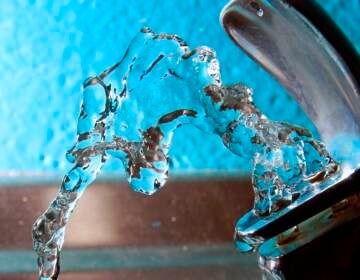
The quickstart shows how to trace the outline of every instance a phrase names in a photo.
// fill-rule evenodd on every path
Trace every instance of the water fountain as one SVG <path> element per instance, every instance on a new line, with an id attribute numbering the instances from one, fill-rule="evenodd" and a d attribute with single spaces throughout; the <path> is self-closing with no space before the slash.
<path id="1" fill-rule="evenodd" d="M 98 75 L 85 80 L 83 101 L 78 123 L 78 141 L 66 156 L 75 165 L 65 176 L 57 196 L 48 209 L 36 222 L 33 229 L 34 248 L 38 255 L 40 279 L 56 279 L 59 273 L 59 259 L 64 240 L 65 227 L 79 199 L 88 186 L 95 178 L 108 158 L 112 156 L 121 160 L 127 172 L 130 185 L 134 190 L 149 195 L 158 191 L 166 183 L 169 166 L 169 150 L 174 131 L 180 126 L 190 124 L 204 131 L 218 135 L 226 146 L 235 154 L 250 159 L 253 164 L 253 181 L 255 197 L 254 209 L 240 219 L 236 227 L 236 244 L 239 249 L 246 252 L 259 250 L 263 268 L 276 278 L 277 267 L 271 259 L 268 240 L 280 234 L 275 243 L 286 244 L 308 228 L 298 224 L 320 212 L 321 216 L 336 213 L 332 204 L 348 202 L 346 217 L 355 217 L 357 200 L 346 200 L 348 196 L 357 192 L 354 182 L 358 180 L 357 168 L 358 156 L 352 149 L 358 142 L 359 99 L 357 85 L 346 65 L 316 29 L 292 8 L 280 1 L 233 1 L 223 10 L 222 21 L 225 29 L 238 45 L 243 48 L 275 76 L 292 93 L 315 123 L 325 144 L 315 139 L 307 129 L 284 123 L 270 121 L 252 102 L 252 91 L 244 85 L 223 85 L 220 75 L 220 67 L 214 51 L 207 47 L 191 48 L 177 35 L 157 34 L 145 27 L 131 43 L 122 60 Z M 326 231 L 341 223 L 341 219 L 329 219 L 321 228 Z M 320 217 L 316 216 L 309 222 L 318 221 Z"/>
<path id="2" fill-rule="evenodd" d="M 282 1 L 278 0 L 264 1 L 235 0 L 230 2 L 224 9 L 221 18 L 223 26 L 234 42 L 277 79 L 299 103 L 312 120 L 329 150 L 340 163 L 343 173 L 334 180 L 317 186 L 306 195 L 294 202 L 287 208 L 269 218 L 262 219 L 250 212 L 238 221 L 235 235 L 238 243 L 248 250 L 259 249 L 260 265 L 270 278 L 284 278 L 281 272 L 285 257 L 319 237 L 358 217 L 359 209 L 358 187 L 359 177 L 359 123 L 360 116 L 359 77 L 359 56 L 336 26 L 314 1 Z"/>

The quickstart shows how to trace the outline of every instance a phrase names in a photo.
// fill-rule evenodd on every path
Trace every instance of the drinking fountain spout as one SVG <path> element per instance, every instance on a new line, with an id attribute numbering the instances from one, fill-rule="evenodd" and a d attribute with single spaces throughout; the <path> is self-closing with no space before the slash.
<path id="1" fill-rule="evenodd" d="M 360 147 L 360 62 L 359 57 L 343 35 L 338 30 L 329 18 L 324 21 L 318 21 L 322 17 L 328 17 L 312 0 L 299 1 L 295 0 L 233 0 L 223 9 L 220 20 L 226 32 L 236 44 L 280 82 L 284 87 L 296 100 L 314 123 L 322 140 L 341 165 L 340 174 L 322 184 L 318 185 L 311 191 L 293 202 L 284 209 L 267 217 L 258 217 L 254 211 L 250 211 L 237 222 L 235 233 L 235 239 L 239 249 L 243 251 L 258 251 L 260 267 L 274 278 L 279 279 L 286 278 L 280 273 L 283 257 L 339 226 L 360 216 L 360 201 L 359 196 L 360 172 L 358 168 L 360 161 L 359 153 Z M 327 25 L 314 27 L 319 23 Z"/>
<path id="2" fill-rule="evenodd" d="M 277 79 L 299 103 L 314 123 L 326 145 L 330 145 L 334 137 L 344 134 L 352 136 L 358 136 L 360 131 L 360 98 L 358 85 L 343 59 L 334 48 L 312 24 L 292 6 L 282 0 L 235 0 L 225 7 L 221 16 L 222 25 L 234 42 Z"/>

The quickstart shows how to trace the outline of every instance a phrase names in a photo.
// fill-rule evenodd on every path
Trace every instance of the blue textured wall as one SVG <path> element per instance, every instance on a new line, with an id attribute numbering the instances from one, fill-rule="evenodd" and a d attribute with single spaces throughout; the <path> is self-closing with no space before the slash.
<path id="1" fill-rule="evenodd" d="M 169 1 L 150 0 L 138 1 L 122 1 L 88 0 L 69 1 L 1 0 L 0 5 L 0 145 L 0 178 L 19 175 L 18 179 L 28 175 L 41 180 L 43 174 L 58 179 L 70 166 L 65 159 L 65 152 L 75 140 L 76 124 L 81 96 L 81 84 L 86 77 L 100 72 L 120 58 L 129 41 L 143 25 L 149 26 L 156 32 L 176 33 L 185 39 L 191 46 L 208 45 L 216 50 L 222 67 L 223 80 L 227 83 L 242 82 L 253 88 L 255 93 L 254 99 L 260 108 L 273 119 L 287 121 L 308 127 L 312 126 L 297 105 L 281 88 L 278 84 L 234 46 L 219 24 L 219 14 L 226 1 L 193 0 Z M 217 169 L 232 174 L 248 170 L 248 164 L 234 156 L 223 147 L 220 140 L 213 136 L 206 135 L 191 128 L 181 128 L 177 132 L 171 154 L 174 160 L 173 174 L 210 174 Z M 360 1 L 356 0 L 320 1 L 357 47 L 360 52 L 360 34 L 358 24 L 360 20 Z M 114 161 L 105 166 L 106 175 L 123 174 L 121 164 Z"/>

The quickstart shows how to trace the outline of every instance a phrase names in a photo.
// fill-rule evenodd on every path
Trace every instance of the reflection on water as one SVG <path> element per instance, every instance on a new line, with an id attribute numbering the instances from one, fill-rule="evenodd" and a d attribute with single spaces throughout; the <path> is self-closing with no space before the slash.
<path id="1" fill-rule="evenodd" d="M 220 76 L 220 67 L 214 51 L 207 47 L 190 48 L 182 39 L 175 35 L 153 33 L 150 29 L 144 28 L 132 41 L 122 60 L 97 76 L 88 78 L 84 83 L 83 101 L 77 127 L 78 141 L 66 156 L 75 166 L 65 175 L 58 194 L 44 214 L 38 218 L 33 228 L 34 249 L 37 253 L 41 279 L 56 279 L 59 272 L 59 258 L 64 239 L 65 227 L 76 204 L 88 185 L 94 180 L 109 157 L 114 157 L 121 160 L 126 170 L 130 186 L 135 191 L 150 195 L 158 191 L 167 182 L 170 158 L 169 154 L 173 133 L 180 125 L 191 124 L 206 132 L 218 135 L 232 152 L 253 162 L 253 180 L 255 195 L 255 205 L 254 210 L 257 215 L 266 216 L 285 207 L 298 197 L 311 188 L 312 183 L 323 181 L 338 170 L 338 166 L 326 150 L 323 144 L 314 139 L 309 131 L 303 128 L 270 120 L 252 103 L 252 91 L 245 86 L 238 84 L 230 86 L 223 85 Z"/>

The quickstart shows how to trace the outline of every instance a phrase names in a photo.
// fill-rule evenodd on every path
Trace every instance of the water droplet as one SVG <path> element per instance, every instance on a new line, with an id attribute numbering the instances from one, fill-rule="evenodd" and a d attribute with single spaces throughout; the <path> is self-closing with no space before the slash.
<path id="1" fill-rule="evenodd" d="M 264 13 L 264 11 L 261 7 L 260 4 L 254 1 L 253 0 L 250 4 L 250 5 L 255 11 L 258 16 L 262 17 Z"/>

